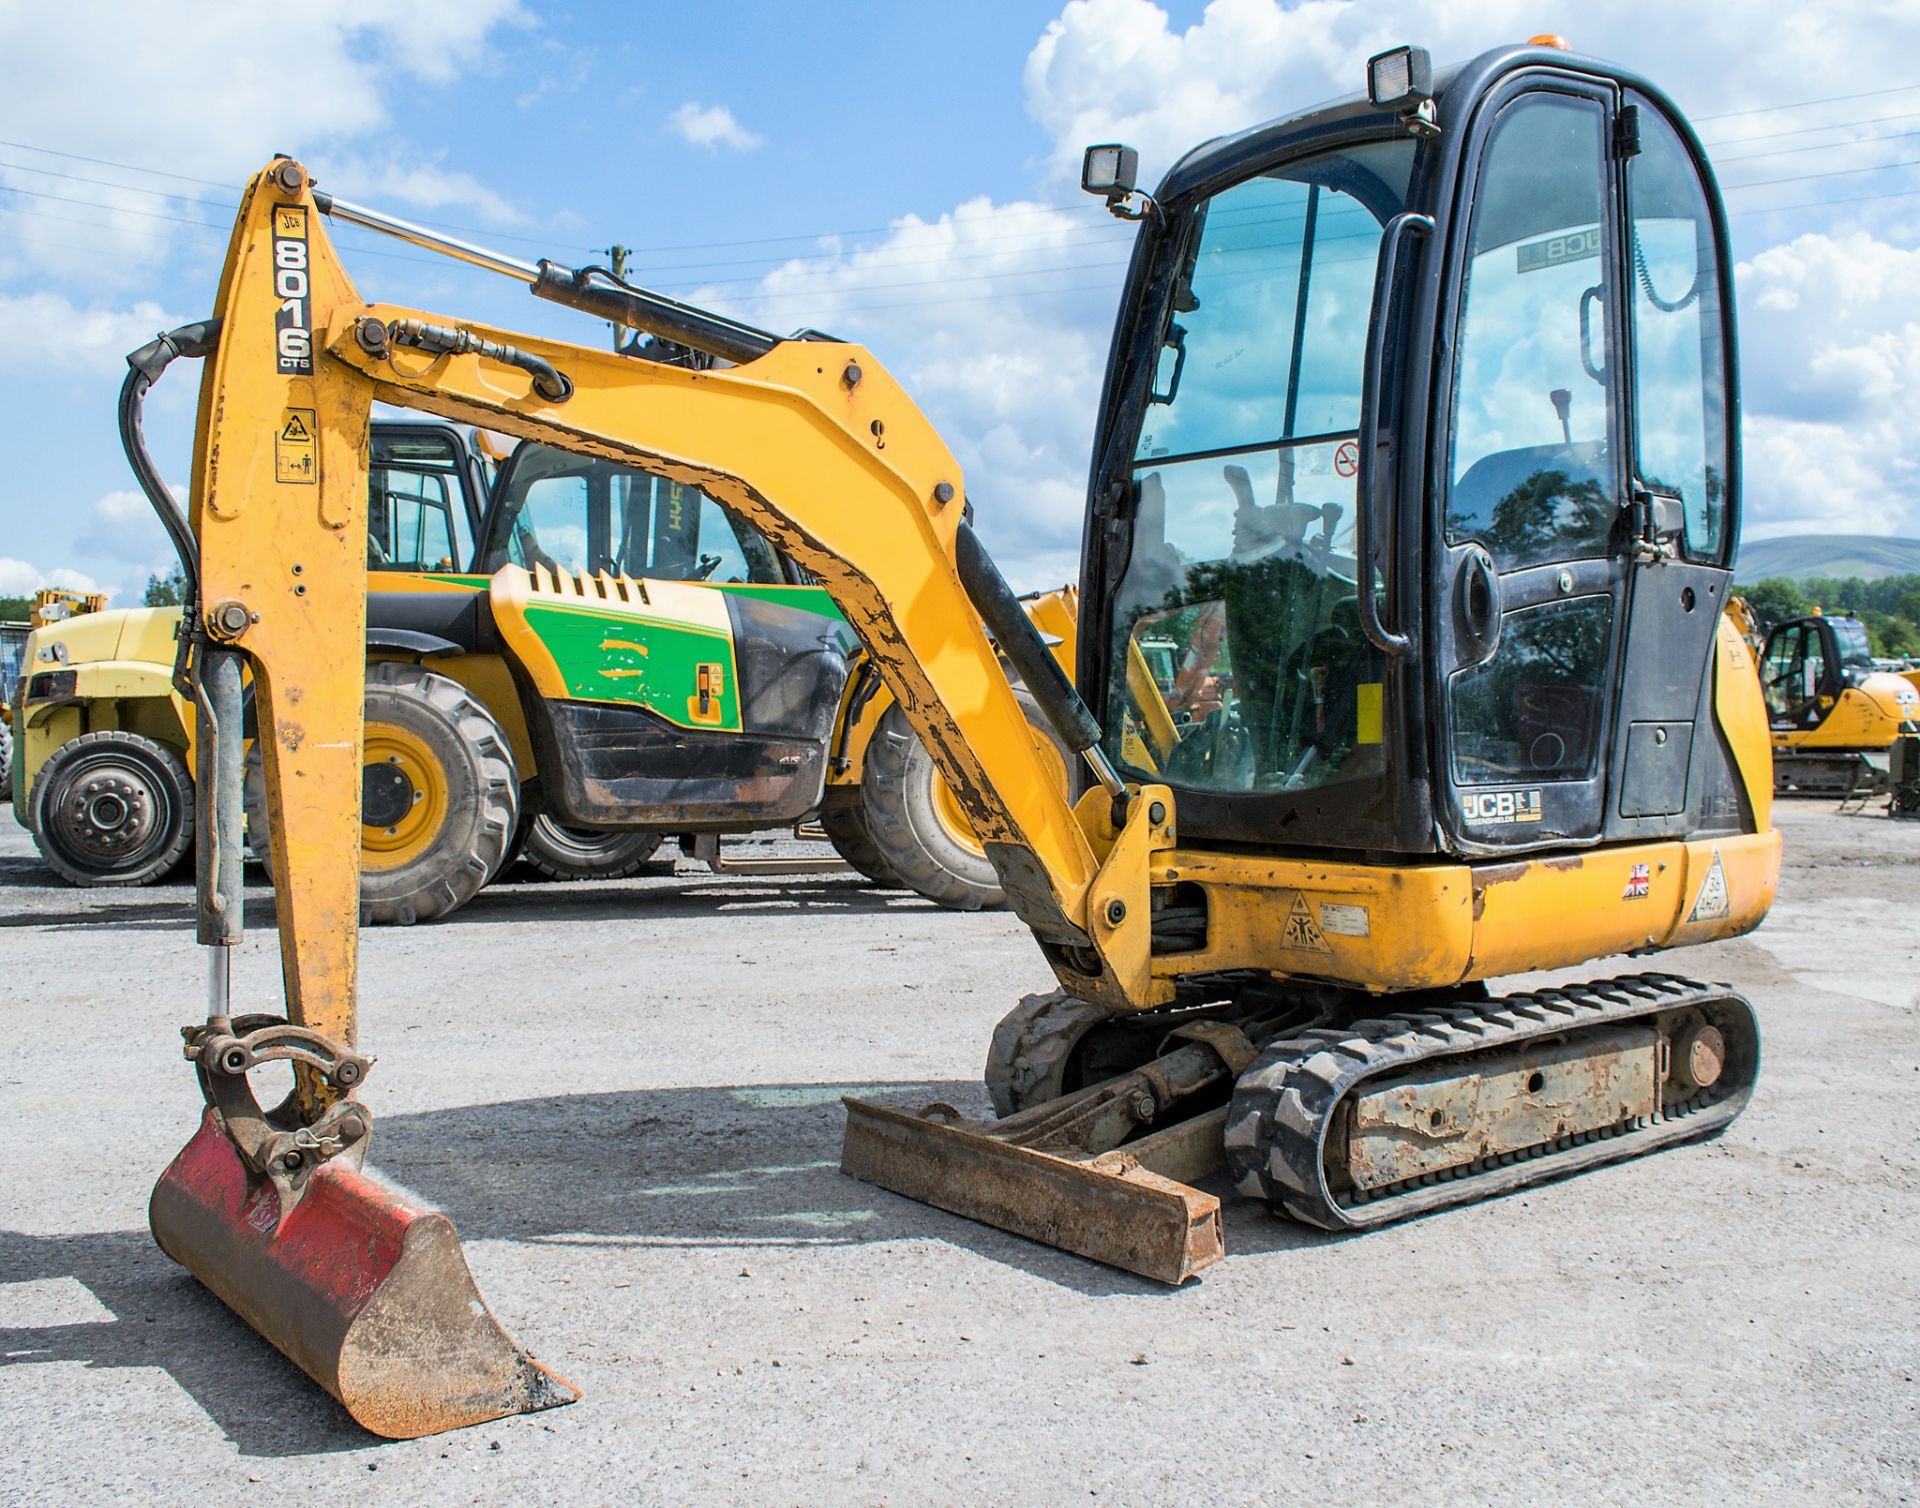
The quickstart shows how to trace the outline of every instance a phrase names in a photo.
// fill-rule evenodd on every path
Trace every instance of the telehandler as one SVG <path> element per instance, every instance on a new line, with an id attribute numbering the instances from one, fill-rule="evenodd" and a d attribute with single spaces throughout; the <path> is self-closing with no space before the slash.
<path id="1" fill-rule="evenodd" d="M 199 933 L 211 956 L 207 1019 L 183 1029 L 208 1107 L 151 1199 L 158 1242 L 379 1434 L 414 1435 L 571 1400 L 575 1390 L 508 1339 L 478 1298 L 450 1223 L 372 1174 L 355 990 L 366 426 L 375 399 L 632 465 L 702 490 L 810 571 L 840 606 L 940 770 L 1059 982 L 995 1031 L 986 1072 L 998 1122 L 850 1102 L 843 1165 L 853 1176 L 1173 1284 L 1222 1256 L 1219 1199 L 1191 1184 L 1223 1160 L 1237 1190 L 1325 1230 L 1360 1230 L 1717 1133 L 1745 1106 L 1760 1062 L 1755 1012 L 1730 989 L 1645 970 L 1492 999 L 1488 979 L 1737 936 L 1764 918 L 1779 875 L 1765 713 L 1750 655 L 1723 615 L 1741 498 L 1730 267 L 1724 214 L 1698 139 L 1652 83 L 1539 38 L 1437 74 L 1415 47 L 1371 59 L 1365 93 L 1195 148 L 1147 195 L 1127 148 L 1090 148 L 1082 182 L 1139 227 L 1097 422 L 1079 595 L 1078 677 L 1068 680 L 966 521 L 963 479 L 951 452 L 869 350 L 806 332 L 786 339 L 587 269 L 516 260 L 334 198 L 290 158 L 267 165 L 245 190 L 212 317 L 134 353 L 125 409 L 135 473 L 178 539 L 193 587 L 203 806 Z M 722 356 L 734 366 L 697 371 L 363 300 L 333 253 L 327 220 L 367 226 L 525 282 L 538 297 Z M 227 960 L 238 930 L 239 682 L 252 666 L 281 899 L 285 1017 L 231 999 Z M 168 361 L 204 357 L 190 520 L 179 518 L 139 437 L 140 398 Z M 502 617 L 581 597 L 633 600 L 635 581 L 608 571 L 570 582 L 508 566 L 489 589 Z M 1061 794 L 1006 663 L 1086 765 L 1077 800 Z M 1197 645 L 1213 694 L 1170 709 L 1153 675 Z M 292 1096 L 263 1112 L 246 1075 L 268 1061 L 293 1064 Z M 311 417 L 314 443 L 289 450 L 287 415 Z"/>
<path id="2" fill-rule="evenodd" d="M 675 836 L 716 869 L 790 873 L 839 867 L 831 860 L 727 858 L 721 835 L 788 828 L 816 816 L 839 854 L 873 881 L 965 909 L 1001 904 L 997 880 L 953 801 L 827 595 L 753 530 L 692 489 L 599 459 L 528 443 L 499 458 L 498 486 L 488 484 L 470 438 L 448 424 L 374 420 L 367 534 L 368 673 L 362 794 L 362 922 L 409 923 L 453 913 L 518 856 L 545 875 L 571 880 L 629 876 Z M 177 662 L 178 608 L 102 609 L 104 600 L 62 594 L 62 613 L 30 634 L 16 717 L 21 743 L 11 808 L 55 873 L 76 886 L 153 884 L 183 864 L 193 842 L 194 719 Z M 505 635 L 490 608 L 490 576 L 509 563 L 571 581 L 608 565 L 646 582 L 649 604 L 597 600 L 548 605 Z M 777 707 L 735 694 L 741 668 L 763 680 L 770 660 L 783 680 Z M 685 695 L 703 663 L 719 688 L 705 713 Z M 621 725 L 618 758 L 597 760 L 581 743 L 585 724 L 602 743 Z M 265 822 L 256 764 L 248 765 L 251 815 Z"/>

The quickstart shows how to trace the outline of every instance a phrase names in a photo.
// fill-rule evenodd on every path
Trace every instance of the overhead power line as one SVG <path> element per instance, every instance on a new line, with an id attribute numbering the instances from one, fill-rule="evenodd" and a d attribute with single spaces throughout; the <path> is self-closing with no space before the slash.
<path id="1" fill-rule="evenodd" d="M 1920 83 L 1917 83 L 1792 103 L 1758 106 L 1739 110 L 1692 117 L 1695 124 L 1754 115 L 1885 96 L 1920 89 Z"/>

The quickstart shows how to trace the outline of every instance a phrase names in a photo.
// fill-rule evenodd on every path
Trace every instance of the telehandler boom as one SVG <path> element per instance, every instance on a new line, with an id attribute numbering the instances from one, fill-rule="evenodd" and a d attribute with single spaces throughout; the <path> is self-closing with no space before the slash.
<path id="1" fill-rule="evenodd" d="M 1759 1060 L 1750 1005 L 1728 990 L 1651 972 L 1489 999 L 1486 979 L 1738 935 L 1765 916 L 1779 872 L 1765 717 L 1750 656 L 1723 616 L 1740 500 L 1729 266 L 1723 213 L 1699 144 L 1667 99 L 1632 73 L 1532 45 L 1435 74 L 1418 48 L 1373 59 L 1366 94 L 1199 147 L 1144 195 L 1124 147 L 1090 149 L 1084 183 L 1140 225 L 1097 425 L 1079 598 L 1077 686 L 1064 675 L 965 520 L 963 476 L 947 446 L 869 351 L 808 332 L 785 340 L 587 270 L 520 262 L 330 197 L 284 158 L 249 183 L 211 319 L 135 353 L 123 415 L 134 468 L 182 547 L 194 591 L 203 820 L 201 937 L 213 956 L 208 1020 L 184 1030 L 209 1105 L 200 1130 L 156 1186 L 151 1219 L 159 1242 L 378 1432 L 411 1435 L 568 1400 L 573 1392 L 499 1331 L 475 1293 L 450 1227 L 370 1175 L 354 969 L 367 425 L 376 400 L 642 467 L 705 491 L 821 580 L 868 649 L 979 837 L 1061 987 L 1021 1003 L 995 1033 L 986 1071 L 999 1122 L 850 1103 L 844 1167 L 855 1176 L 1172 1283 L 1221 1256 L 1219 1200 L 1190 1184 L 1224 1158 L 1238 1189 L 1326 1229 L 1361 1228 L 1719 1131 L 1746 1103 Z M 331 249 L 328 217 L 378 229 L 526 282 L 537 295 L 733 362 L 694 370 L 363 301 Z M 239 927 L 237 690 L 242 656 L 256 686 L 286 975 L 286 1017 L 236 1014 L 223 961 Z M 178 519 L 139 438 L 139 398 L 174 354 L 205 356 L 190 522 Z M 486 602 L 506 631 L 538 600 L 635 600 L 633 579 L 503 569 Z M 1088 769 L 1077 801 L 1061 794 L 1015 694 L 1017 675 Z M 291 1099 L 262 1113 L 245 1073 L 267 1059 L 295 1065 Z"/>

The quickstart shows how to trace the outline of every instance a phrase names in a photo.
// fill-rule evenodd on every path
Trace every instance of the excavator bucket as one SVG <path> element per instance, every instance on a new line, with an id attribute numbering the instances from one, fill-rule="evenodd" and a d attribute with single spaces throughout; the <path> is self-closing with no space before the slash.
<path id="1" fill-rule="evenodd" d="M 252 1174 L 211 1107 L 195 1135 L 159 1180 L 150 1203 L 150 1226 L 160 1246 L 343 1405 L 358 1424 L 380 1437 L 411 1438 L 573 1402 L 579 1391 L 516 1345 L 495 1319 L 476 1289 L 451 1220 L 339 1157 L 315 1170 L 297 1204 L 282 1219 L 277 1185 Z"/>

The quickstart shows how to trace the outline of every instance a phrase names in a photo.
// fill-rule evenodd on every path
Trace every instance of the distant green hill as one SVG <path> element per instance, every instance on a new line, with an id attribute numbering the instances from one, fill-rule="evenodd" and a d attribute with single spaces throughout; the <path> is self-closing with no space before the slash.
<path id="1" fill-rule="evenodd" d="M 1872 582 L 1889 576 L 1920 573 L 1920 540 L 1879 536 L 1847 535 L 1798 535 L 1741 541 L 1734 573 L 1743 585 L 1774 577 L 1801 579 L 1817 576 L 1840 579 L 1855 577 Z"/>

